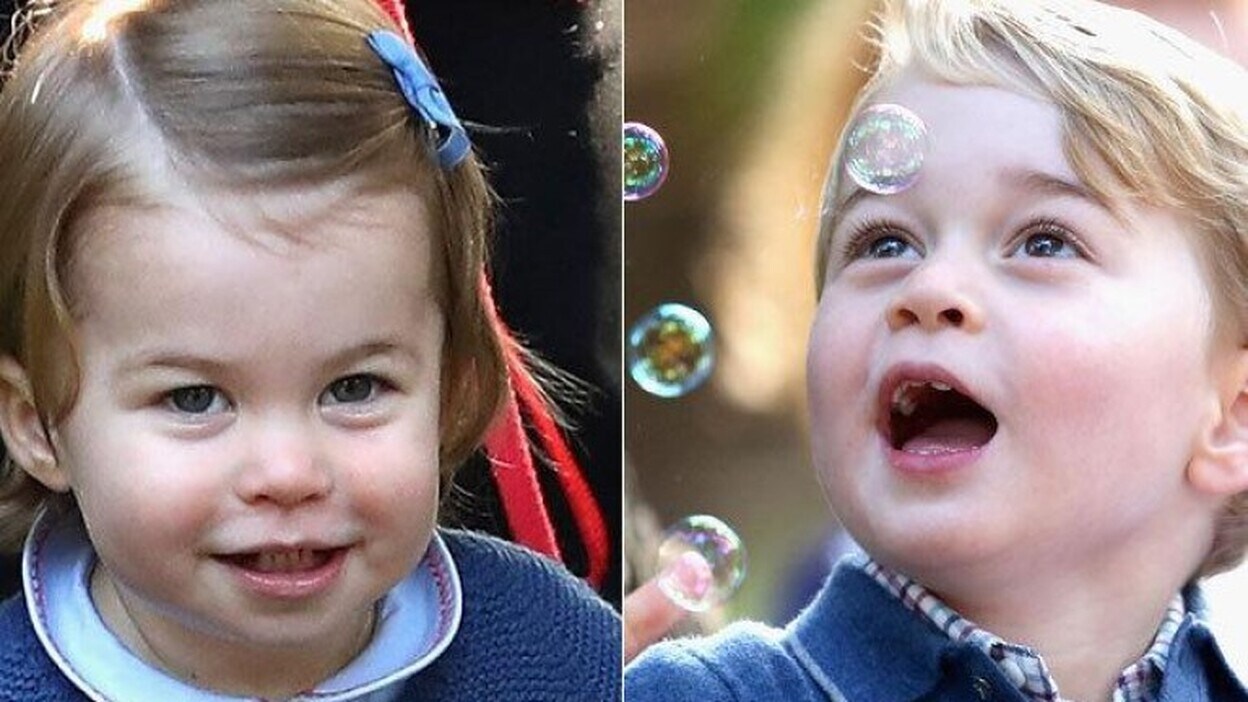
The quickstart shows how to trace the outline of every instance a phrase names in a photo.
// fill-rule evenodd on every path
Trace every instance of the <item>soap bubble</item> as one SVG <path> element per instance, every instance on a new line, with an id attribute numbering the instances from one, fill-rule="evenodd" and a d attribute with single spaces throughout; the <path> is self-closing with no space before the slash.
<path id="1" fill-rule="evenodd" d="M 646 314 L 633 325 L 629 335 L 628 364 L 631 376 L 642 389 L 656 396 L 670 398 L 682 396 L 700 385 L 710 374 L 714 361 L 713 331 L 709 322 L 701 313 L 685 305 L 677 303 L 664 303 Z"/>
<path id="2" fill-rule="evenodd" d="M 878 104 L 863 110 L 851 127 L 845 143 L 845 166 L 848 173 L 858 185 L 871 192 L 888 195 L 904 191 L 916 182 L 923 163 L 928 143 L 926 127 L 920 118 L 908 109 L 895 104 Z"/>
<path id="3" fill-rule="evenodd" d="M 624 170 L 624 201 L 641 200 L 653 194 L 661 187 L 667 176 L 669 163 L 668 151 L 662 138 L 657 131 L 643 124 L 635 122 L 624 123 L 623 140 Z"/>
<path id="4" fill-rule="evenodd" d="M 693 612 L 705 611 L 729 598 L 739 587 L 745 577 L 746 557 L 744 546 L 735 532 L 722 521 L 710 515 L 695 515 L 684 518 L 668 529 L 659 548 L 659 570 L 658 585 L 667 597 L 683 609 Z"/>

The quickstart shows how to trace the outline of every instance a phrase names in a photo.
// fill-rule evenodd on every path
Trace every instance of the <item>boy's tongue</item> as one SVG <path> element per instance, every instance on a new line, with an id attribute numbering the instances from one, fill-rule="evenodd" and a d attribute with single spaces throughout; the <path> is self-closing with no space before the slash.
<path id="1" fill-rule="evenodd" d="M 987 444 L 992 439 L 992 429 L 983 422 L 970 418 L 950 418 L 938 420 L 907 440 L 902 447 L 902 451 L 919 452 L 947 452 L 973 449 Z"/>

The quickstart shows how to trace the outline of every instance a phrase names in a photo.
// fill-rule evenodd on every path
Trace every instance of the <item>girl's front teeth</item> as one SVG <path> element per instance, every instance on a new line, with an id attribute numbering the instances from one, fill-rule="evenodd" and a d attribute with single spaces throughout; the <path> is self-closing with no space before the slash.
<path id="1" fill-rule="evenodd" d="M 321 565 L 325 559 L 325 554 L 311 549 L 302 549 L 279 551 L 267 551 L 256 554 L 251 560 L 248 567 L 259 572 L 295 572 L 309 570 Z"/>

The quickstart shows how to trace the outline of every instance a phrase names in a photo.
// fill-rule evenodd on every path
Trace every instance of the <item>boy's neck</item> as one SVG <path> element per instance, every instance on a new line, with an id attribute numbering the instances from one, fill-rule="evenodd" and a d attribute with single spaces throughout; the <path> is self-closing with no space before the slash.
<path id="1" fill-rule="evenodd" d="M 1119 674 L 1142 656 L 1152 644 L 1174 590 L 1125 587 L 1118 591 L 1093 589 L 1078 578 L 1072 578 L 1065 583 L 1053 582 L 1060 591 L 1040 595 L 1030 588 L 1024 602 L 1010 597 L 973 605 L 949 602 L 957 611 L 981 627 L 1010 642 L 1028 645 L 1040 654 L 1064 699 L 1082 702 L 1107 702 L 1111 700 Z"/>
<path id="2" fill-rule="evenodd" d="M 1203 553 L 1208 547 L 1207 535 L 1197 529 L 1182 535 L 1172 528 L 1169 533 L 1140 534 L 1124 547 L 1077 564 L 1067 563 L 1060 566 L 1020 565 L 1005 572 L 997 567 L 962 567 L 912 574 L 962 616 L 1006 641 L 1031 647 L 1041 655 L 1064 700 L 1099 702 L 1111 700 L 1119 674 L 1149 650 L 1171 599 L 1181 589 L 1200 561 L 1186 554 Z M 1036 556 L 1033 550 L 1023 549 L 1025 556 Z"/>
<path id="3" fill-rule="evenodd" d="M 225 694 L 266 699 L 285 699 L 311 689 L 331 676 L 352 660 L 368 645 L 375 627 L 375 612 L 357 633 L 338 642 L 327 641 L 325 647 L 255 648 L 193 632 L 162 617 L 132 607 L 103 567 L 97 565 L 91 576 L 91 598 L 107 626 L 130 651 L 150 665 L 187 684 Z"/>

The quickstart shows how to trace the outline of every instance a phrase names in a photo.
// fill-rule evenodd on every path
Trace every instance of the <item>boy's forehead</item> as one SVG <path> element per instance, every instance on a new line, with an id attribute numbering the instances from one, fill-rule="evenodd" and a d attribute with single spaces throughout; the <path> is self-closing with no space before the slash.
<path id="1" fill-rule="evenodd" d="M 897 104 L 883 102 L 867 106 L 857 116 L 847 130 L 843 159 L 845 172 L 854 183 L 863 190 L 882 195 L 896 194 L 910 188 L 917 180 L 928 150 L 928 138 L 926 126 L 920 117 L 909 109 Z"/>
<path id="2" fill-rule="evenodd" d="M 913 189 L 946 189 L 955 180 L 963 187 L 974 184 L 989 186 L 994 173 L 1034 171 L 1074 185 L 1083 185 L 1065 155 L 1062 115 L 1056 105 L 1010 89 L 988 85 L 964 85 L 932 79 L 912 70 L 904 72 L 865 101 L 847 129 L 846 138 L 837 169 L 837 188 L 832 208 L 838 213 L 864 197 L 891 197 Z M 855 133 L 886 128 L 895 135 L 887 142 L 895 152 L 878 155 L 866 151 L 866 167 L 861 164 L 865 152 L 855 151 L 853 141 Z M 900 164 L 911 168 L 902 188 L 877 188 L 854 173 Z"/>

